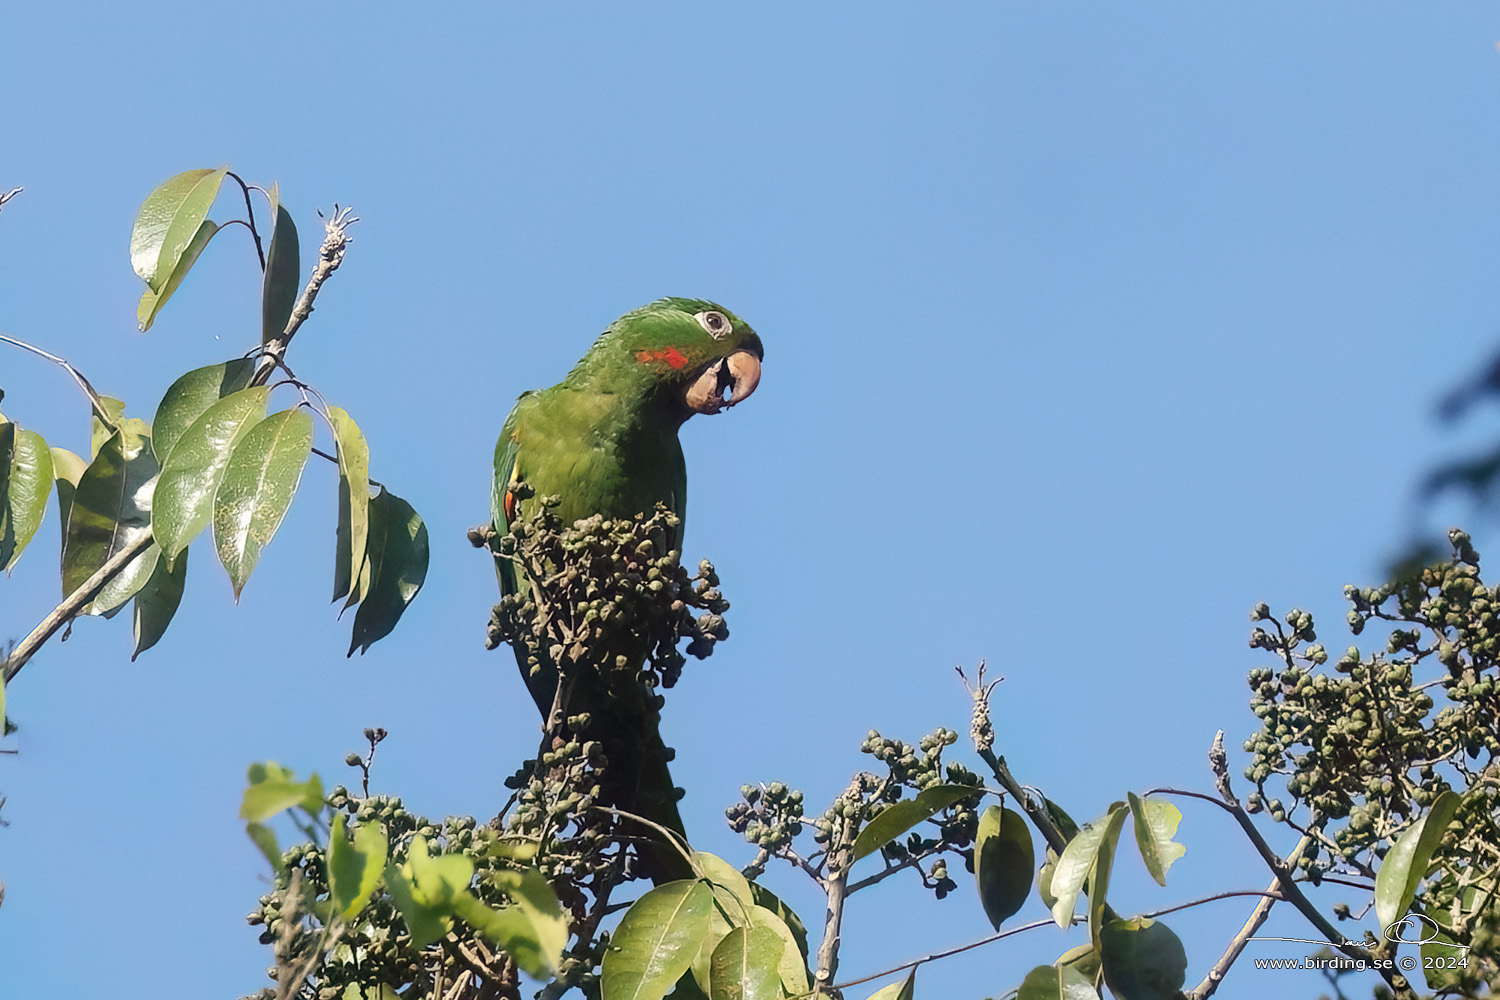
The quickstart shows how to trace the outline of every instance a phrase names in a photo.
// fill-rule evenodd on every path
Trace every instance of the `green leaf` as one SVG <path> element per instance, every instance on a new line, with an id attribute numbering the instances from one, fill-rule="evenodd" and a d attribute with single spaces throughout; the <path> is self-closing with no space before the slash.
<path id="1" fill-rule="evenodd" d="M 275 872 L 279 875 L 283 869 L 281 854 L 274 831 L 260 823 L 247 823 L 246 833 L 270 864 Z"/>
<path id="2" fill-rule="evenodd" d="M 156 644 L 163 635 L 176 613 L 185 589 L 187 559 L 179 559 L 174 569 L 169 569 L 166 559 L 158 558 L 151 575 L 142 589 L 135 595 L 133 621 L 135 648 L 131 658 L 132 662 L 143 652 Z"/>
<path id="3" fill-rule="evenodd" d="M 273 183 L 269 194 L 274 227 L 267 255 L 263 284 L 262 308 L 263 316 L 263 344 L 269 344 L 284 332 L 296 302 L 300 283 L 300 253 L 297 230 L 290 215 L 279 200 L 278 186 Z"/>
<path id="4" fill-rule="evenodd" d="M 1174 1000 L 1186 980 L 1187 958 L 1180 939 L 1163 923 L 1142 916 L 1130 919 L 1115 919 L 1108 922 L 1101 930 L 1101 960 L 1105 982 L 1118 1000 Z"/>
<path id="5" fill-rule="evenodd" d="M 356 611 L 348 657 L 357 650 L 366 651 L 372 644 L 390 633 L 424 583 L 429 561 L 428 532 L 419 515 L 402 499 L 383 489 L 369 503 L 370 530 L 366 564 L 369 571 L 368 595 Z"/>
<path id="6" fill-rule="evenodd" d="M 91 458 L 97 456 L 100 447 L 114 433 L 123 417 L 125 406 L 123 401 L 110 397 L 104 396 L 99 398 L 98 409 L 91 411 Z M 104 413 L 101 420 L 100 410 Z"/>
<path id="7" fill-rule="evenodd" d="M 870 996 L 869 1000 L 911 1000 L 914 996 L 914 987 L 916 970 L 914 967 L 903 982 L 889 984 Z"/>
<path id="8" fill-rule="evenodd" d="M 1065 841 L 1070 841 L 1077 833 L 1079 829 L 1078 825 L 1064 809 L 1049 799 L 1043 797 L 1044 810 Z"/>
<path id="9" fill-rule="evenodd" d="M 1133 793 L 1126 793 L 1133 816 L 1135 837 L 1142 857 L 1150 874 L 1162 886 L 1166 886 L 1166 875 L 1172 864 L 1186 853 L 1186 847 L 1172 841 L 1181 819 L 1181 812 L 1168 801 L 1156 798 L 1142 799 Z"/>
<path id="10" fill-rule="evenodd" d="M 1099 949 L 1091 942 L 1069 949 L 1055 961 L 1054 965 L 1059 968 L 1070 968 L 1078 972 L 1091 983 L 1097 981 L 1100 964 Z"/>
<path id="11" fill-rule="evenodd" d="M 133 269 L 152 290 L 159 290 L 175 268 L 211 207 L 228 168 L 224 166 L 216 170 L 204 169 L 190 170 L 170 178 L 149 195 L 137 215 L 131 238 L 131 256 Z"/>
<path id="12" fill-rule="evenodd" d="M 539 870 L 529 869 L 524 872 L 501 870 L 490 873 L 486 878 L 505 889 L 510 897 L 511 903 L 502 909 L 491 909 L 467 892 L 456 901 L 455 912 L 511 955 L 525 972 L 537 979 L 547 979 L 555 971 L 568 937 L 567 922 L 554 892 Z"/>
<path id="13" fill-rule="evenodd" d="M 237 600 L 262 551 L 275 534 L 295 494 L 312 445 L 313 427 L 309 414 L 297 407 L 269 416 L 249 430 L 234 447 L 214 498 L 213 526 L 219 557 L 230 577 Z"/>
<path id="14" fill-rule="evenodd" d="M 431 855 L 427 839 L 419 835 L 413 839 L 408 855 L 408 860 L 403 868 L 413 887 L 414 895 L 418 902 L 430 907 L 451 909 L 453 901 L 462 893 L 467 892 L 475 871 L 473 860 L 461 854 L 447 854 Z"/>
<path id="15" fill-rule="evenodd" d="M 1377 917 L 1382 927 L 1389 927 L 1403 917 L 1408 911 L 1445 830 L 1462 802 L 1456 794 L 1444 791 L 1433 803 L 1428 812 L 1405 830 L 1387 854 L 1377 873 L 1374 898 Z"/>
<path id="16" fill-rule="evenodd" d="M 1078 896 L 1102 855 L 1112 853 L 1126 814 L 1124 803 L 1115 803 L 1108 814 L 1076 834 L 1053 867 L 1050 888 L 1057 900 L 1052 907 L 1053 919 L 1061 929 L 1066 929 L 1071 925 Z M 1102 902 L 1105 887 L 1100 885 L 1095 892 Z"/>
<path id="17" fill-rule="evenodd" d="M 323 788 L 320 777 L 315 773 L 305 782 L 296 782 L 291 771 L 273 762 L 251 764 L 248 773 L 249 786 L 243 796 L 240 817 L 251 823 L 261 823 L 284 810 L 299 806 L 310 813 L 318 813 L 323 805 Z"/>
<path id="18" fill-rule="evenodd" d="M 336 543 L 334 601 L 349 595 L 356 603 L 366 596 L 365 591 L 352 592 L 356 579 L 368 586 L 368 577 L 361 577 L 360 570 L 366 558 L 369 535 L 369 452 L 366 440 L 360 429 L 341 407 L 329 407 L 329 416 L 335 436 L 339 469 L 338 520 Z"/>
<path id="19" fill-rule="evenodd" d="M 0 569 L 9 570 L 13 567 L 41 524 L 53 482 L 52 456 L 49 447 L 39 434 L 18 428 L 14 423 L 0 423 Z"/>
<path id="20" fill-rule="evenodd" d="M 1015 1000 L 1100 1000 L 1100 995 L 1091 982 L 1072 967 L 1043 966 L 1035 968 L 1027 975 L 1018 992 Z"/>
<path id="21" fill-rule="evenodd" d="M 153 489 L 159 469 L 149 446 L 149 430 L 142 420 L 122 419 L 117 430 L 100 446 L 97 456 L 81 476 L 70 506 L 62 563 L 63 596 L 73 593 L 110 559 L 149 531 Z M 83 610 L 83 614 L 104 614 L 121 606 L 148 582 L 158 557 L 154 545 L 128 563 Z"/>
<path id="22" fill-rule="evenodd" d="M 718 944 L 735 928 L 748 926 L 752 924 L 753 895 L 749 883 L 739 871 L 721 859 L 705 852 L 697 852 L 694 856 L 695 862 L 704 875 L 713 897 L 714 905 L 710 912 L 710 926 L 690 966 L 695 980 L 706 994 L 709 988 L 711 959 Z"/>
<path id="23" fill-rule="evenodd" d="M 255 361 L 245 358 L 238 358 L 219 364 L 196 369 L 181 376 L 168 389 L 157 409 L 153 422 L 153 448 L 159 463 L 165 467 L 170 453 L 186 431 L 212 406 L 223 398 L 248 387 L 256 367 Z"/>
<path id="24" fill-rule="evenodd" d="M 1016 811 L 992 805 L 980 817 L 974 857 L 975 876 L 983 908 L 993 927 L 998 930 L 1001 923 L 1019 910 L 1029 894 L 1035 862 L 1033 843 L 1024 819 Z"/>
<path id="25" fill-rule="evenodd" d="M 67 535 L 67 528 L 72 501 L 79 481 L 88 464 L 81 457 L 67 449 L 51 447 L 51 453 L 57 497 L 60 525 L 60 540 L 65 543 Z"/>
<path id="26" fill-rule="evenodd" d="M 1424 930 L 1420 952 L 1422 959 L 1421 965 L 1429 990 L 1446 990 L 1457 993 L 1465 971 L 1469 968 L 1469 950 L 1458 945 L 1447 932 L 1428 926 Z"/>
<path id="27" fill-rule="evenodd" d="M 378 825 L 368 822 L 357 827 L 351 842 L 346 832 L 346 818 L 341 812 L 334 820 L 329 837 L 327 858 L 330 893 L 339 919 L 348 920 L 360 911 L 376 887 L 385 866 L 389 845 L 385 835 Z"/>
<path id="28" fill-rule="evenodd" d="M 175 564 L 179 553 L 209 524 L 214 512 L 215 497 L 236 447 L 264 418 L 270 390 L 264 386 L 235 391 L 206 407 L 180 435 L 170 451 L 154 494 L 153 528 L 156 540 L 169 564 Z"/>
<path id="29" fill-rule="evenodd" d="M 787 927 L 793 938 L 804 964 L 809 956 L 807 931 L 803 922 L 797 914 L 771 891 L 758 883 L 751 881 L 750 886 L 754 903 L 772 913 Z"/>
<path id="30" fill-rule="evenodd" d="M 787 944 L 773 929 L 762 926 L 736 927 L 714 949 L 710 962 L 709 995 L 712 1000 L 782 1000 L 782 983 L 778 968 Z"/>
<path id="31" fill-rule="evenodd" d="M 811 977 L 794 928 L 779 914 L 765 907 L 757 905 L 751 909 L 752 926 L 768 929 L 784 942 L 776 968 L 782 985 L 788 996 L 801 996 L 811 992 Z"/>
<path id="32" fill-rule="evenodd" d="M 853 848 L 853 861 L 873 853 L 922 822 L 954 803 L 979 794 L 979 789 L 967 786 L 951 784 L 937 784 L 922 790 L 915 798 L 895 803 L 878 815 L 858 833 Z"/>
<path id="33" fill-rule="evenodd" d="M 143 293 L 137 309 L 138 328 L 142 332 L 149 330 L 157 315 L 177 289 L 219 228 L 215 223 L 206 220 L 201 223 L 170 274 L 160 289 L 148 289 Z"/>
<path id="34" fill-rule="evenodd" d="M 612 939 L 603 961 L 602 978 L 602 1000 L 661 1000 L 688 968 L 709 929 L 713 893 L 705 882 L 696 879 L 671 882 L 648 891 L 627 911 Z"/>
<path id="35" fill-rule="evenodd" d="M 434 907 L 417 899 L 415 889 L 403 866 L 388 863 L 384 875 L 388 893 L 402 916 L 411 935 L 413 948 L 422 948 L 445 935 L 450 923 L 449 909 Z"/>

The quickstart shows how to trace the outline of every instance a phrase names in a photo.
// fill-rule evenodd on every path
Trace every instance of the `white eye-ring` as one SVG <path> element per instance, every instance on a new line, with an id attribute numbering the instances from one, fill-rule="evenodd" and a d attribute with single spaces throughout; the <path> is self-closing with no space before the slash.
<path id="1" fill-rule="evenodd" d="M 715 310 L 707 310 L 697 313 L 694 317 L 707 333 L 716 339 L 721 339 L 729 334 L 732 330 L 733 326 L 730 320 L 722 313 Z"/>

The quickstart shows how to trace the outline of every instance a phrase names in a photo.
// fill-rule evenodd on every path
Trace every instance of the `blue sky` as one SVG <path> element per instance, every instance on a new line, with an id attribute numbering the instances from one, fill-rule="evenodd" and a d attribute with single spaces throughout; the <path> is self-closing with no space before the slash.
<path id="1" fill-rule="evenodd" d="M 196 5 L 25 4 L 7 12 L 0 44 L 0 187 L 27 187 L 0 215 L 0 331 L 50 348 L 147 417 L 177 373 L 239 354 L 258 338 L 258 277 L 243 230 L 222 233 L 149 334 L 136 333 L 128 240 L 133 213 L 153 186 L 183 169 L 227 163 L 253 182 L 277 181 L 313 255 L 317 209 L 354 205 L 357 241 L 289 355 L 295 370 L 358 420 L 372 443 L 372 471 L 425 515 L 433 548 L 427 587 L 395 634 L 352 662 L 328 593 L 337 483 L 317 467 L 239 603 L 203 544 L 191 555 L 189 593 L 173 630 L 133 665 L 126 621 L 84 621 L 30 664 L 9 693 L 19 756 L 1 758 L 0 963 L 8 986 L 29 997 L 236 996 L 259 987 L 270 957 L 243 923 L 266 874 L 235 816 L 246 764 L 268 758 L 339 781 L 366 725 L 389 729 L 372 784 L 428 814 L 494 814 L 506 774 L 534 747 L 535 713 L 507 655 L 481 649 L 495 581 L 463 530 L 485 518 L 493 439 L 518 392 L 557 381 L 613 317 L 662 294 L 715 298 L 747 319 L 767 344 L 761 390 L 744 408 L 685 427 L 692 503 L 687 558 L 713 558 L 724 580 L 733 640 L 685 674 L 665 713 L 694 842 L 742 864 L 752 852 L 721 823 L 742 782 L 783 780 L 823 803 L 867 762 L 856 749 L 869 728 L 913 741 L 940 724 L 964 731 L 969 703 L 952 670 L 985 658 L 1007 678 L 994 699 L 999 745 L 1015 772 L 1085 819 L 1133 789 L 1212 786 L 1204 757 L 1217 728 L 1236 746 L 1248 734 L 1246 612 L 1256 600 L 1311 609 L 1338 650 L 1344 583 L 1372 584 L 1415 527 L 1411 492 L 1422 471 L 1494 429 L 1439 426 L 1433 404 L 1495 346 L 1500 218 L 1500 15 L 1487 7 L 1152 4 L 485 5 L 271 4 L 248 10 Z M 890 882 L 851 901 L 842 973 L 854 976 L 982 935 L 988 927 L 969 886 L 944 903 Z M 1189 850 L 1162 891 L 1132 864 L 1111 902 L 1130 913 L 1266 882 L 1252 852 L 1217 811 L 1187 805 L 1181 835 Z M 0 357 L 5 414 L 67 448 L 87 450 L 87 407 L 58 371 L 11 350 Z M 996 997 L 1076 941 L 1044 930 L 923 968 L 922 994 Z M 21 637 L 57 600 L 55 513 L 2 592 L 0 634 Z M 1176 916 L 1196 982 L 1249 910 L 1241 899 Z M 1236 970 L 1219 997 L 1317 996 L 1316 974 Z M 814 923 L 818 905 L 790 870 L 768 877 Z"/>

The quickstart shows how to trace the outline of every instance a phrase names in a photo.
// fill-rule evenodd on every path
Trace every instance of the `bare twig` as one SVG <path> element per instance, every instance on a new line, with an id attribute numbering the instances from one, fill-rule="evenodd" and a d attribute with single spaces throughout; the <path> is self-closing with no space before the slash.
<path id="1" fill-rule="evenodd" d="M 266 267 L 266 260 L 262 245 L 261 237 L 255 224 L 254 210 L 250 195 L 251 186 L 232 171 L 228 171 L 227 175 L 238 183 L 242 190 L 247 210 L 247 220 L 246 225 L 252 235 L 260 266 L 263 272 Z M 272 219 L 273 227 L 276 221 Z"/>
<path id="2" fill-rule="evenodd" d="M 1223 739 L 1223 732 L 1219 730 L 1210 753 L 1210 763 L 1215 776 L 1216 786 L 1234 818 L 1274 876 L 1275 885 L 1282 897 L 1292 904 L 1339 952 L 1376 969 L 1400 998 L 1412 996 L 1408 981 L 1393 969 L 1376 962 L 1371 952 L 1342 936 L 1323 913 L 1308 899 L 1292 876 L 1299 853 L 1312 839 L 1305 833 L 1296 850 L 1285 861 L 1272 850 L 1232 791 Z"/>
<path id="3" fill-rule="evenodd" d="M 0 192 L 0 210 L 9 201 L 24 191 L 24 187 L 17 187 L 5 192 Z"/>
<path id="4" fill-rule="evenodd" d="M 0 334 L 0 342 L 5 342 L 32 353 L 56 364 L 65 370 L 74 380 L 90 401 L 94 413 L 112 432 L 116 426 L 103 407 L 102 398 L 86 377 L 64 359 L 16 338 Z"/>
<path id="5" fill-rule="evenodd" d="M 828 876 L 822 884 L 828 897 L 823 938 L 817 954 L 817 966 L 813 986 L 813 998 L 835 993 L 832 984 L 837 968 L 843 910 L 848 891 L 848 875 L 853 863 L 853 848 L 856 832 L 857 811 L 850 809 L 850 815 L 842 820 L 830 843 L 827 864 Z M 862 777 L 856 776 L 841 797 L 844 801 L 857 803 L 861 801 Z"/>
<path id="6" fill-rule="evenodd" d="M 1268 887 L 1263 897 L 1252 910 L 1241 929 L 1230 942 L 1223 953 L 1196 988 L 1188 996 L 1193 1000 L 1207 1000 L 1217 989 L 1249 941 L 1265 922 L 1273 905 L 1283 897 L 1280 891 L 1281 880 L 1278 874 Z M 1312 842 L 1312 838 L 1304 835 L 1286 860 L 1293 867 Z"/>
<path id="7" fill-rule="evenodd" d="M 1055 925 L 1051 918 L 1046 918 L 998 932 L 973 942 L 943 951 L 930 954 L 885 970 L 856 979 L 840 983 L 833 989 L 840 990 L 895 974 L 899 972 L 983 946 L 1025 932 Z"/>

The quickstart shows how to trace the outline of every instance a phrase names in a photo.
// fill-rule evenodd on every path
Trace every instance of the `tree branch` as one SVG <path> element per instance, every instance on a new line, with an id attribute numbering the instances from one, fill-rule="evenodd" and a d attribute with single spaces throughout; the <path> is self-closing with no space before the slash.
<path id="1" fill-rule="evenodd" d="M 1272 907 L 1282 896 L 1280 892 L 1281 879 L 1278 873 L 1267 888 L 1264 896 L 1256 905 L 1240 930 L 1230 942 L 1227 948 L 1199 984 L 1188 996 L 1193 1000 L 1207 1000 L 1216 990 L 1253 935 L 1257 932 L 1267 919 Z M 1294 866 L 1312 841 L 1312 837 L 1304 835 L 1288 857 L 1287 864 Z"/>
<path id="2" fill-rule="evenodd" d="M 270 374 L 281 361 L 292 338 L 313 311 L 315 300 L 324 282 L 341 264 L 348 245 L 352 240 L 348 233 L 349 227 L 359 221 L 348 208 L 339 208 L 336 204 L 333 216 L 325 221 L 326 234 L 320 250 L 318 262 L 302 293 L 294 307 L 283 332 L 265 346 L 260 367 L 252 384 L 263 385 L 270 378 Z"/>
<path id="3" fill-rule="evenodd" d="M 4 665 L 4 680 L 7 685 L 20 671 L 39 648 L 69 621 L 135 558 L 145 551 L 154 541 L 153 533 L 148 529 L 116 553 L 48 615 L 15 649 Z"/>
<path id="4" fill-rule="evenodd" d="M 101 396 L 85 376 L 64 359 L 16 338 L 0 334 L 0 342 L 5 342 L 37 355 L 63 368 L 74 380 L 90 401 L 94 413 L 112 432 L 116 427 L 104 409 Z"/>

